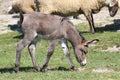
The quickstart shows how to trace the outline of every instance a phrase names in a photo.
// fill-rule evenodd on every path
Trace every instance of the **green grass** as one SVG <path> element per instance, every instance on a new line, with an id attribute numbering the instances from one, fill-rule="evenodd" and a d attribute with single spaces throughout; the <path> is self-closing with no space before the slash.
<path id="1" fill-rule="evenodd" d="M 78 29 L 86 32 L 82 32 L 82 34 L 87 40 L 91 40 L 96 38 L 100 40 L 96 45 L 95 47 L 90 47 L 89 51 L 87 55 L 87 65 L 83 67 L 81 67 L 79 63 L 76 61 L 72 48 L 70 50 L 72 59 L 76 68 L 84 69 L 86 70 L 80 71 L 73 71 L 69 69 L 69 65 L 66 58 L 63 53 L 63 52 L 59 43 L 56 46 L 55 52 L 54 53 L 49 63 L 49 66 L 53 68 L 55 68 L 55 70 L 51 70 L 46 72 L 37 72 L 31 67 L 33 66 L 28 52 L 27 47 L 22 51 L 21 64 L 19 73 L 15 73 L 13 70 L 14 65 L 15 61 L 16 49 L 17 42 L 19 42 L 22 38 L 21 34 L 17 32 L 16 31 L 11 33 L 5 34 L 0 35 L 0 80 L 119 80 L 120 76 L 120 52 L 104 52 L 100 50 L 102 49 L 106 49 L 117 44 L 118 46 L 120 43 L 120 33 L 109 30 L 105 31 L 100 31 L 98 30 L 96 34 L 92 34 L 88 32 L 89 28 L 87 24 L 81 24 L 77 26 Z M 43 40 L 42 41 L 42 42 L 37 44 L 36 55 L 37 60 L 40 67 L 43 64 L 46 56 L 48 44 L 49 44 L 49 41 Z M 98 69 L 101 68 L 105 68 L 109 70 L 113 70 L 111 72 L 107 72 L 101 73 L 97 72 L 93 72 L 93 69 Z M 99 26 L 99 24 L 96 25 Z M 69 46 L 71 46 L 70 43 Z"/>

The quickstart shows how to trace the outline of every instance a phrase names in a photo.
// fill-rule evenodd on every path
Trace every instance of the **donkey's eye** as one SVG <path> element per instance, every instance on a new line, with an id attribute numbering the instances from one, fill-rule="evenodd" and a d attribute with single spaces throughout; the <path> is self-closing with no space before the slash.
<path id="1" fill-rule="evenodd" d="M 88 47 L 88 45 L 84 45 L 84 47 Z"/>
<path id="2" fill-rule="evenodd" d="M 86 51 L 82 49 L 79 50 L 86 54 Z"/>

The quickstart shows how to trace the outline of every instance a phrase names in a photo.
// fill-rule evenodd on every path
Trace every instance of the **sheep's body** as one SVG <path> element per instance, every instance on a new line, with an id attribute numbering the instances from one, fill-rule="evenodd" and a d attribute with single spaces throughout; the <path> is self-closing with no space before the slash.
<path id="1" fill-rule="evenodd" d="M 101 6 L 97 5 L 99 4 L 98 1 L 99 0 L 73 0 L 75 1 L 71 0 L 61 0 L 63 1 L 59 0 L 61 1 L 53 0 L 52 1 L 50 0 L 46 3 L 46 0 L 39 0 L 40 4 L 40 11 L 44 13 L 50 13 L 57 12 L 62 14 L 66 14 L 67 15 L 68 13 L 68 16 L 70 12 L 71 13 L 75 12 L 79 14 L 85 11 L 98 10 L 100 10 Z M 88 6 L 83 6 L 86 5 Z"/>
<path id="2" fill-rule="evenodd" d="M 49 0 L 45 1 L 47 0 L 38 0 L 40 3 L 40 11 L 44 13 L 52 13 L 57 12 L 65 15 L 68 16 L 70 15 L 70 13 L 77 13 L 79 14 L 85 11 L 92 11 L 92 9 L 95 13 L 95 11 L 99 11 L 102 6 L 97 4 L 101 4 L 99 2 L 99 0 L 61 0 L 63 1 L 59 0 L 61 1 L 55 0 L 51 0 L 53 1 Z M 15 9 L 17 9 L 23 11 L 25 13 L 29 13 L 34 11 L 35 7 L 35 5 L 34 0 L 25 0 L 27 1 L 21 0 L 13 0 L 12 3 L 12 7 L 16 7 Z M 83 6 L 86 5 L 88 6 Z M 18 10 L 14 10 L 16 11 Z M 75 14 L 71 14 L 73 15 Z"/>
<path id="3" fill-rule="evenodd" d="M 120 9 L 120 0 L 118 0 L 118 5 Z"/>
<path id="4" fill-rule="evenodd" d="M 76 12 L 80 10 L 80 9 L 79 5 L 80 7 L 80 0 L 65 0 L 61 1 L 61 0 L 60 1 L 56 0 L 51 0 L 53 1 L 49 0 L 46 4 L 46 0 L 39 0 L 40 2 L 40 11 L 44 13 L 56 13 L 54 12 L 59 13 L 62 15 L 63 14 L 67 16 L 68 16 L 72 13 L 78 13 Z"/>
<path id="5" fill-rule="evenodd" d="M 55 14 L 66 17 L 71 16 L 82 14 L 84 14 L 85 15 L 87 20 L 88 20 L 90 26 L 90 30 L 93 34 L 95 32 L 94 27 L 94 25 L 92 13 L 98 13 L 100 11 L 102 7 L 107 6 L 109 6 L 112 2 L 112 7 L 114 7 L 114 6 L 117 1 L 118 0 L 39 0 L 37 1 L 41 4 L 36 6 L 38 7 L 35 7 L 41 11 L 39 12 L 50 14 L 48 13 L 52 14 Z M 22 5 L 21 6 L 19 5 L 17 6 L 16 4 L 16 7 L 20 7 L 20 8 L 23 12 L 28 13 L 31 11 L 32 11 L 31 9 L 29 10 L 26 9 L 32 8 L 31 7 L 31 5 L 29 5 L 29 8 L 26 8 L 28 7 L 23 5 L 27 5 L 32 3 L 33 3 L 33 10 L 33 12 L 35 8 L 34 1 L 35 0 L 29 0 L 24 2 L 24 0 L 18 0 L 17 1 L 16 3 L 20 1 L 21 3 L 22 1 L 25 3 L 23 4 L 19 3 Z M 111 16 L 115 15 L 113 11 L 112 13 L 113 8 L 110 12 L 109 10 Z M 29 1 L 32 2 L 30 3 L 29 2 Z M 27 4 L 24 4 L 26 3 L 27 1 Z"/>

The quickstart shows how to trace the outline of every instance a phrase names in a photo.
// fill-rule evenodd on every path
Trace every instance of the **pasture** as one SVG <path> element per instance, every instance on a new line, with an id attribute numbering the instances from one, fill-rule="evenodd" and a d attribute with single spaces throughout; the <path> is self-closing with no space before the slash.
<path id="1" fill-rule="evenodd" d="M 71 44 L 69 44 L 72 59 L 74 64 L 77 69 L 76 71 L 70 70 L 68 62 L 59 43 L 57 43 L 54 54 L 51 58 L 48 66 L 52 68 L 52 70 L 48 70 L 47 72 L 36 72 L 34 68 L 33 70 L 33 65 L 30 56 L 26 47 L 22 52 L 21 60 L 20 71 L 19 73 L 15 73 L 13 69 L 14 68 L 16 52 L 16 46 L 17 44 L 23 37 L 22 33 L 18 32 L 18 26 L 16 26 L 16 21 L 17 23 L 18 18 L 15 13 L 14 17 L 10 17 L 13 15 L 4 14 L 6 13 L 6 9 L 10 4 L 8 6 L 7 0 L 0 0 L 0 49 L 0 80 L 119 80 L 120 78 L 120 14 L 120 9 L 119 11 L 115 17 L 111 18 L 108 13 L 108 11 L 105 7 L 99 14 L 94 15 L 95 25 L 97 31 L 95 34 L 91 34 L 88 30 L 89 30 L 89 26 L 84 16 L 80 14 L 80 20 L 70 20 L 75 24 L 77 24 L 77 27 L 81 32 L 84 37 L 89 40 L 96 38 L 100 40 L 97 44 L 91 46 L 87 55 L 87 65 L 85 66 L 80 66 L 80 64 L 76 61 Z M 39 64 L 39 66 L 42 66 L 44 61 L 47 54 L 47 50 L 49 42 L 50 41 L 44 40 L 42 40 L 40 44 L 39 41 L 36 47 L 36 55 L 37 61 Z"/>
<path id="2" fill-rule="evenodd" d="M 114 51 L 113 52 L 107 51 L 102 51 L 105 50 L 109 47 L 111 47 L 115 45 L 119 45 L 120 43 L 120 32 L 113 31 L 109 29 L 110 30 L 105 29 L 104 31 L 100 31 L 99 28 L 97 28 L 98 32 L 95 34 L 94 35 L 88 32 L 82 32 L 82 35 L 87 39 L 91 39 L 96 38 L 100 40 L 95 46 L 93 45 L 90 49 L 87 55 L 87 65 L 83 67 L 80 66 L 77 62 L 73 53 L 73 49 L 71 48 L 71 44 L 69 44 L 71 55 L 72 58 L 75 65 L 78 70 L 74 71 L 70 70 L 67 60 L 65 56 L 59 43 L 56 46 L 55 52 L 54 53 L 49 63 L 49 66 L 54 69 L 44 72 L 37 72 L 31 67 L 33 66 L 27 48 L 25 48 L 22 52 L 21 63 L 20 72 L 16 74 L 13 70 L 14 64 L 15 63 L 16 47 L 17 42 L 21 40 L 23 36 L 22 34 L 16 31 L 9 33 L 0 35 L 0 77 L 1 75 L 0 80 L 29 80 L 53 80 L 96 80 L 118 80 L 120 77 L 120 60 L 119 58 L 120 54 L 119 50 L 118 52 Z M 37 44 L 37 48 L 36 55 L 37 61 L 41 67 L 45 59 L 46 54 L 49 41 L 45 40 L 42 40 L 42 42 Z M 78 28 L 84 31 L 89 28 L 88 24 L 84 23 L 77 25 Z M 119 25 L 117 25 L 113 27 L 119 27 Z M 97 24 L 95 25 L 99 25 L 101 24 Z M 82 29 L 81 28 L 82 25 Z"/>

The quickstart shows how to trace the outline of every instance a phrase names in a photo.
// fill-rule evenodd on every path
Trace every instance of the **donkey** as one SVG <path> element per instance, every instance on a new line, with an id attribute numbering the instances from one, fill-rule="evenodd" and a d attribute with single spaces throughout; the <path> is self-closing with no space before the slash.
<path id="1" fill-rule="evenodd" d="M 65 54 L 69 62 L 71 70 L 72 69 L 74 69 L 74 65 L 70 57 L 69 49 L 67 48 L 65 43 L 66 41 L 66 40 L 70 42 L 71 43 L 74 50 L 74 53 L 77 60 L 80 64 L 82 66 L 86 65 L 86 54 L 88 50 L 88 45 L 90 44 L 98 41 L 98 39 L 91 40 L 89 41 L 84 39 L 79 33 L 76 28 L 71 22 L 67 20 L 62 17 L 56 15 L 40 13 L 41 12 L 33 12 L 33 13 L 22 15 L 21 16 L 21 20 L 20 20 L 24 34 L 24 38 L 17 44 L 16 55 L 15 71 L 17 72 L 19 71 L 20 61 L 21 52 L 24 48 L 24 47 L 28 45 L 28 49 L 33 63 L 34 68 L 38 71 L 41 71 L 46 69 L 49 61 L 54 51 L 55 47 L 57 41 L 60 40 L 62 46 Z M 50 44 L 48 50 L 47 56 L 45 62 L 42 67 L 42 68 L 39 67 L 35 57 L 35 48 L 38 41 L 42 39 L 46 39 L 50 40 Z"/>

